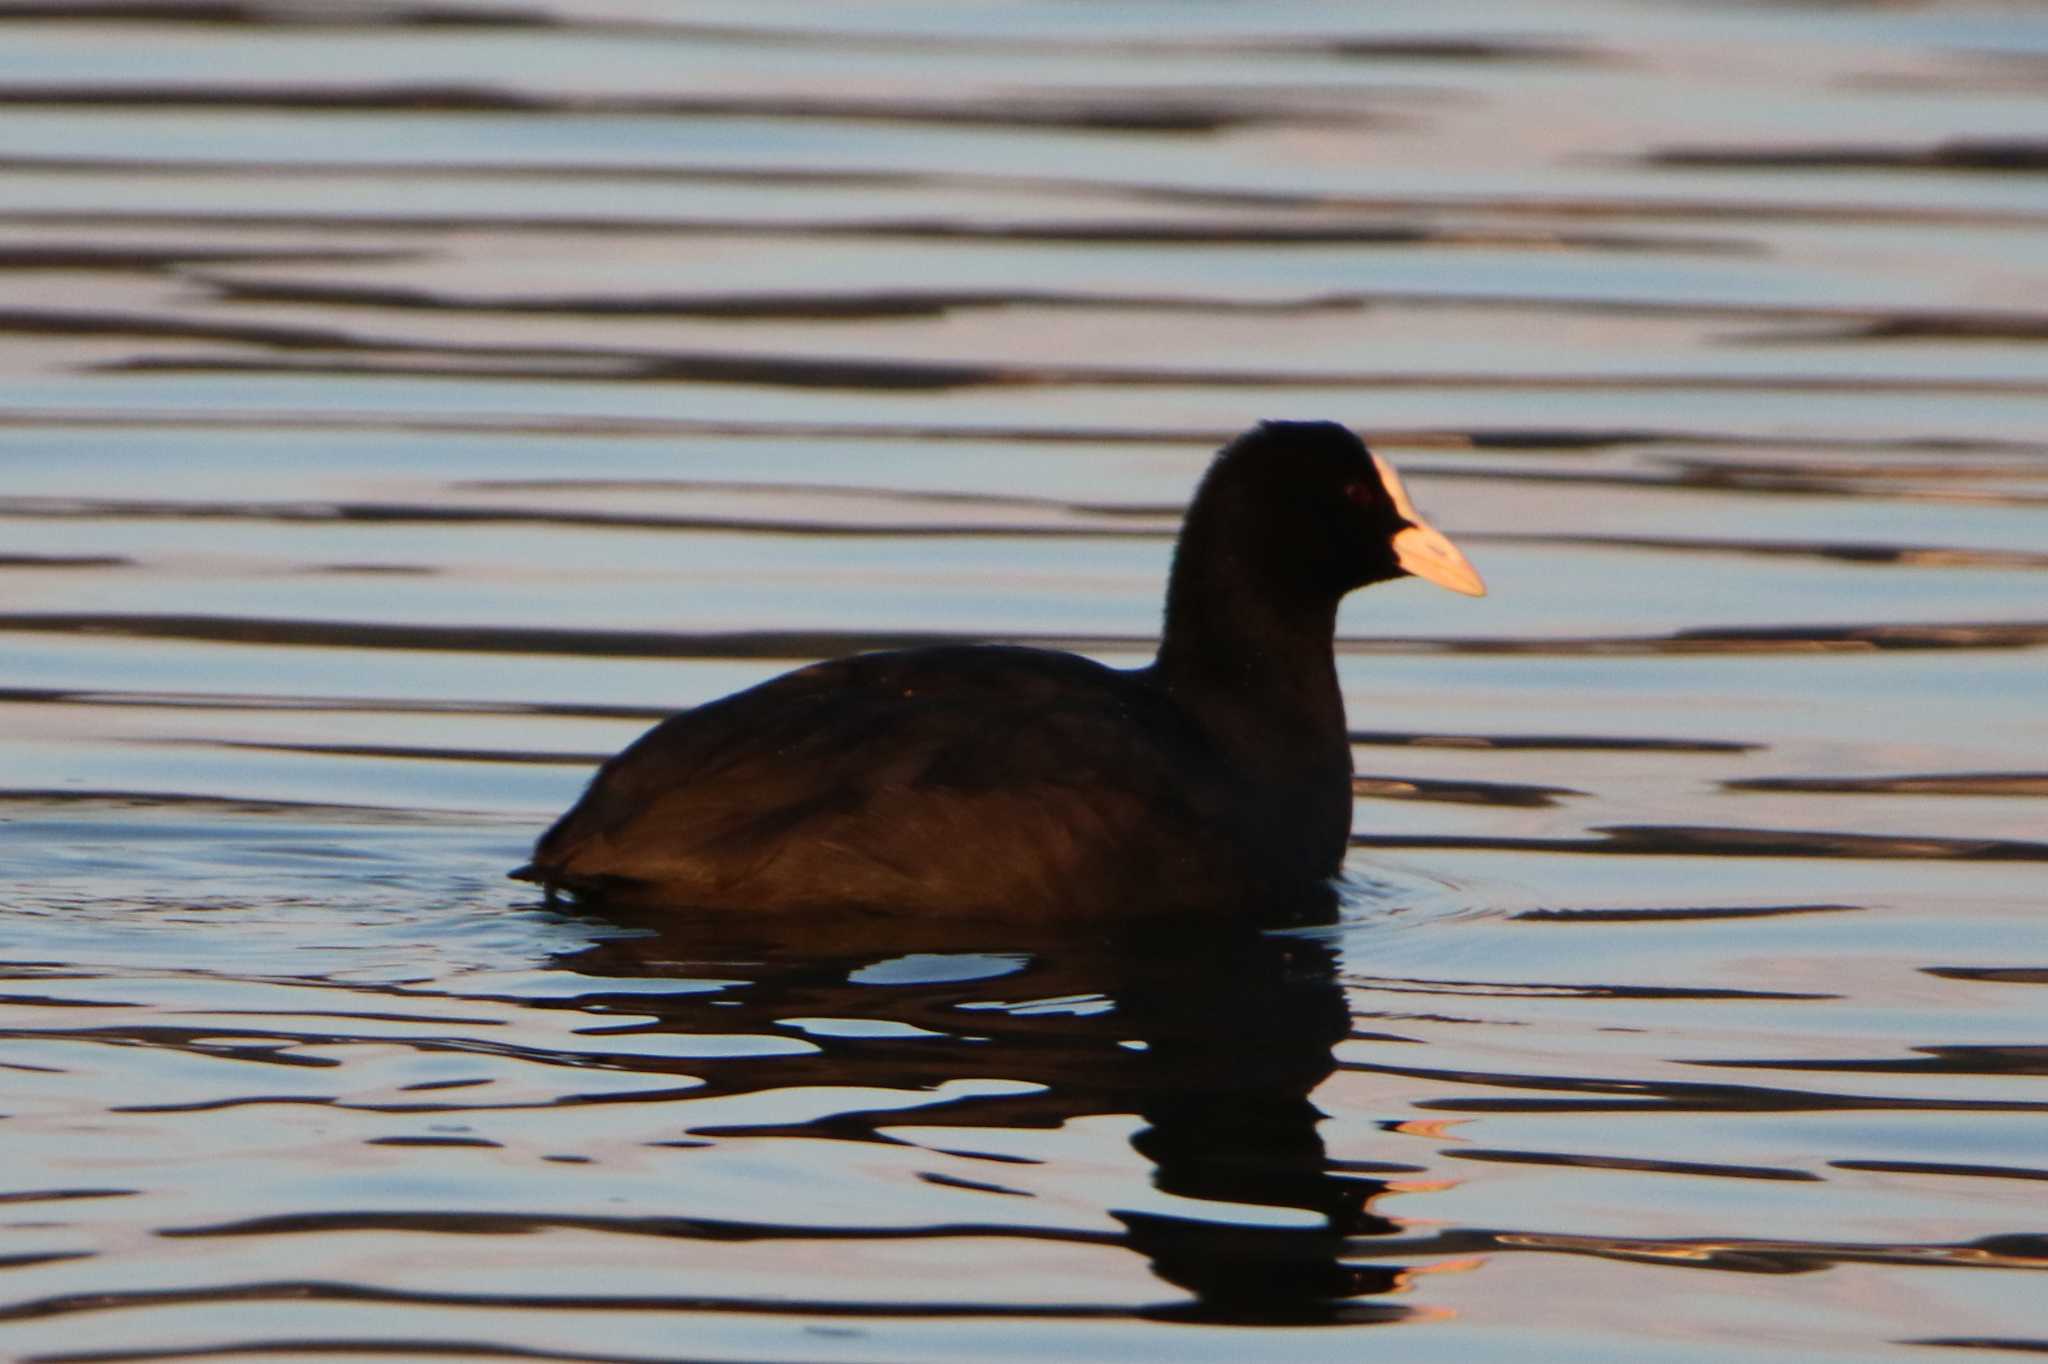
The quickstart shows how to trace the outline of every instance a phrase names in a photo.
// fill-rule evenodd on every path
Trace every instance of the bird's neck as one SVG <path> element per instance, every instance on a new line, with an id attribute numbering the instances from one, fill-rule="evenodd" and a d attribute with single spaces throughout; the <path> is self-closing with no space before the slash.
<path id="1" fill-rule="evenodd" d="M 1350 760 L 1342 698 L 1336 676 L 1333 645 L 1338 600 L 1324 594 L 1282 591 L 1248 576 L 1241 560 L 1187 553 L 1184 544 L 1169 585 L 1163 635 L 1152 676 L 1199 724 L 1225 757 L 1252 779 L 1294 785 L 1318 777 L 1323 785 L 1348 784 Z"/>
<path id="2" fill-rule="evenodd" d="M 1250 830 L 1268 865 L 1289 878 L 1322 878 L 1338 871 L 1350 833 L 1352 763 L 1332 646 L 1337 602 L 1287 598 L 1281 607 L 1243 581 L 1199 580 L 1176 571 L 1159 655 L 1148 676 L 1197 727 L 1230 774 L 1236 797 L 1238 826 Z"/>
<path id="3" fill-rule="evenodd" d="M 1302 546 L 1275 540 L 1277 520 L 1259 506 L 1218 494 L 1213 471 L 1192 505 L 1174 553 L 1160 651 L 1146 677 L 1197 730 L 1226 773 L 1234 801 L 1233 827 L 1247 832 L 1263 865 L 1295 880 L 1328 876 L 1338 871 L 1350 830 L 1352 766 L 1333 649 L 1339 591 L 1315 581 L 1314 565 Z"/>

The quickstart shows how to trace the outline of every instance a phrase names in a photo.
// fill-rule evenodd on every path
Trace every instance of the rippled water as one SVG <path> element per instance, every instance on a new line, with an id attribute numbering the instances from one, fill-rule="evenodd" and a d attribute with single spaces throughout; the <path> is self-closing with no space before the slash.
<path id="1" fill-rule="evenodd" d="M 286 1356 L 772 1361 L 1884 1358 L 1963 1348 L 2046 1351 L 2048 699 L 2048 18 L 2038 6 L 1981 4 L 992 4 L 406 0 L 366 5 L 78 0 L 0 6 L 0 1347 L 32 1361 Z M 1216 442 L 1260 416 L 1334 416 L 1366 431 L 1494 586 L 1478 604 L 1408 584 L 1348 604 L 1339 660 L 1358 747 L 1357 837 L 1338 927 L 1288 936 L 911 934 L 821 940 L 555 912 L 502 875 L 605 755 L 659 716 L 815 657 L 920 638 L 1041 641 L 1128 663 L 1148 655 L 1177 511 Z"/>

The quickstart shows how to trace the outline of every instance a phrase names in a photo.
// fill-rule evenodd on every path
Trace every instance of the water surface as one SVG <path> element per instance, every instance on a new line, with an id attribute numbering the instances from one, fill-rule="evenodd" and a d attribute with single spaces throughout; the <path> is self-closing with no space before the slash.
<path id="1" fill-rule="evenodd" d="M 271 1357 L 845 1361 L 1069 1359 L 1881 1358 L 2044 1349 L 2048 737 L 2041 649 L 2048 640 L 2048 23 L 2016 4 L 1374 5 L 558 3 L 172 4 L 0 7 L 0 1335 L 35 1361 Z M 1334 925 L 1287 935 L 793 933 L 566 913 L 502 877 L 600 759 L 659 717 L 817 657 L 917 640 L 1006 639 L 1143 662 L 1180 507 L 1215 445 L 1261 416 L 1332 416 L 1363 430 L 1489 577 L 1483 603 L 1398 584 L 1347 604 L 1339 653 L 1358 767 L 1355 843 Z"/>

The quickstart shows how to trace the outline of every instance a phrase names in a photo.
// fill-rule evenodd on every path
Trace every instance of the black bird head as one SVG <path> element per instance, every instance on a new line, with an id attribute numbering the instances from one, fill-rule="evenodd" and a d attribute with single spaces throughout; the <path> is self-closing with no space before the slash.
<path id="1" fill-rule="evenodd" d="M 1371 583 L 1412 575 L 1466 595 L 1485 595 L 1484 581 L 1460 551 L 1416 510 L 1395 470 L 1346 427 L 1330 422 L 1267 421 L 1236 439 L 1222 451 L 1196 495 L 1189 522 L 1211 518 L 1226 523 L 1204 538 L 1217 545 L 1229 544 L 1242 570 L 1273 572 L 1280 590 L 1335 597 Z"/>

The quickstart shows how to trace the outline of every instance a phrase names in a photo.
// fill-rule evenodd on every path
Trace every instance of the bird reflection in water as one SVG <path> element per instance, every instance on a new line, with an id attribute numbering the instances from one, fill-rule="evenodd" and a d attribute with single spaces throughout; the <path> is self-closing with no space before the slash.
<path id="1" fill-rule="evenodd" d="M 917 1113 L 949 1128 L 1050 1128 L 1089 1116 L 1135 1114 L 1145 1122 L 1132 1144 L 1153 1165 L 1153 1188 L 1182 1202 L 1176 1210 L 1107 1209 L 1125 1230 L 1119 1242 L 1146 1258 L 1157 1277 L 1193 1296 L 1142 1309 L 1145 1316 L 1216 1322 L 1307 1324 L 1399 1319 L 1408 1309 L 1369 1297 L 1399 1288 L 1405 1269 L 1353 1263 L 1356 1240 L 1399 1230 L 1369 1208 L 1386 1181 L 1331 1167 L 1310 1093 L 1335 1070 L 1333 1048 L 1351 1029 L 1332 946 L 1314 937 L 1216 924 L 1136 924 L 1060 937 L 897 921 L 805 923 L 801 936 L 780 923 L 773 942 L 736 935 L 732 925 L 607 915 L 641 934 L 604 941 L 555 963 L 579 974 L 633 979 L 631 993 L 589 992 L 573 1006 L 640 1016 L 646 1031 L 789 1034 L 783 1019 L 830 1019 L 908 1024 L 927 1035 L 816 1035 L 817 1052 L 763 1057 L 635 1062 L 704 1080 L 693 1098 L 813 1086 L 930 1091 L 950 1081 L 1022 1080 L 1038 1089 L 958 1099 Z M 877 1129 L 906 1123 L 903 1113 L 849 1111 L 797 1124 L 695 1130 L 709 1139 L 779 1135 L 889 1141 Z M 745 981 L 716 995 L 648 992 L 648 981 Z M 1312 915 L 1329 918 L 1333 896 Z"/>

